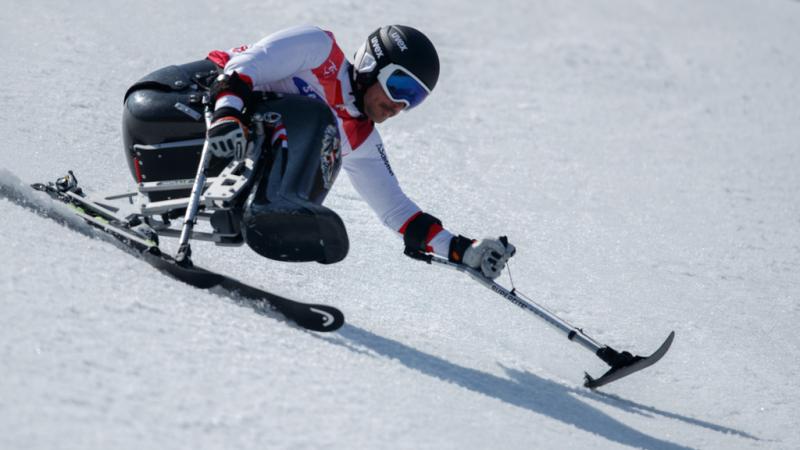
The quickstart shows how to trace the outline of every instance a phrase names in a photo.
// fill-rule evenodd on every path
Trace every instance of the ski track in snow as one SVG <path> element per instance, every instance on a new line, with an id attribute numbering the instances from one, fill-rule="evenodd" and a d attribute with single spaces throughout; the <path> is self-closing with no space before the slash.
<path id="1" fill-rule="evenodd" d="M 800 175 L 800 101 L 800 3 L 784 0 L 593 2 L 388 2 L 308 1 L 277 5 L 249 1 L 143 2 L 45 0 L 6 9 L 0 19 L 0 50 L 14 61 L 1 67 L 5 107 L 0 109 L 0 237 L 0 375 L 0 448 L 476 448 L 799 448 L 800 387 L 796 375 L 800 341 L 794 330 L 800 315 Z M 426 104 L 381 126 L 390 160 L 406 192 L 453 231 L 474 237 L 506 233 L 519 250 L 511 265 L 517 287 L 599 341 L 640 355 L 652 352 L 671 329 L 677 331 L 674 346 L 659 364 L 594 392 L 581 388 L 583 371 L 600 376 L 606 368 L 596 357 L 466 278 L 402 257 L 401 241 L 377 221 L 343 175 L 326 203 L 342 215 L 351 236 L 350 256 L 334 266 L 284 264 L 262 260 L 246 248 L 194 247 L 197 263 L 288 297 L 333 304 L 344 311 L 349 324 L 333 335 L 306 332 L 231 299 L 179 284 L 89 233 L 75 233 L 41 215 L 61 206 L 24 189 L 24 183 L 53 180 L 72 168 L 88 191 L 120 193 L 133 187 L 123 155 L 119 126 L 122 95 L 130 84 L 154 69 L 203 57 L 208 50 L 248 43 L 289 24 L 315 23 L 333 31 L 349 56 L 374 27 L 397 21 L 425 30 L 439 48 L 443 72 L 435 93 Z M 78 221 L 66 225 L 87 232 Z"/>

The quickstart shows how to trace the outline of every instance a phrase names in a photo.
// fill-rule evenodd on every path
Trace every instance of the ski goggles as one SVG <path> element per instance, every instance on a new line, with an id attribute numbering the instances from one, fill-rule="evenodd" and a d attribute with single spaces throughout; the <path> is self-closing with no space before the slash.
<path id="1" fill-rule="evenodd" d="M 405 104 L 405 110 L 413 108 L 420 104 L 431 92 L 424 83 L 411 73 L 401 66 L 396 64 L 389 64 L 380 70 L 378 77 L 378 81 L 386 94 L 391 100 Z"/>

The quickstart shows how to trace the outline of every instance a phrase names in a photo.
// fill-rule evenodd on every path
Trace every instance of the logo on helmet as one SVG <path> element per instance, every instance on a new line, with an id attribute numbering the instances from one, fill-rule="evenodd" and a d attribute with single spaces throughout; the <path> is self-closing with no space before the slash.
<path id="1" fill-rule="evenodd" d="M 377 36 L 373 36 L 370 40 L 375 58 L 381 58 L 385 55 L 384 54 L 379 44 L 379 41 Z"/>
<path id="2" fill-rule="evenodd" d="M 389 34 L 390 36 L 395 42 L 398 46 L 400 48 L 401 52 L 408 50 L 408 48 L 406 44 L 398 32 L 393 30 Z"/>

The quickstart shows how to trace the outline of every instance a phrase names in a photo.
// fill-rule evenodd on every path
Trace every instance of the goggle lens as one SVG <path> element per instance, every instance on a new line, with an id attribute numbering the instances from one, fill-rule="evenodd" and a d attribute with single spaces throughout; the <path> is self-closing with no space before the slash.
<path id="1" fill-rule="evenodd" d="M 429 92 L 427 88 L 405 71 L 397 69 L 388 76 L 383 84 L 384 90 L 391 99 L 396 102 L 403 102 L 407 104 L 406 109 L 410 109 L 418 105 L 428 96 Z"/>

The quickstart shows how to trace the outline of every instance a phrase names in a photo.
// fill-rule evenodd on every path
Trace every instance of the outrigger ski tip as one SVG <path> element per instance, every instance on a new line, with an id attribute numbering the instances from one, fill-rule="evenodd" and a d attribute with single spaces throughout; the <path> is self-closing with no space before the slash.
<path id="1" fill-rule="evenodd" d="M 647 357 L 635 356 L 627 352 L 619 352 L 609 347 L 604 347 L 597 351 L 597 356 L 611 366 L 610 370 L 600 377 L 595 379 L 585 372 L 585 387 L 592 389 L 602 386 L 648 367 L 654 364 L 664 356 L 669 349 L 674 339 L 675 332 L 673 330 L 666 339 L 656 351 Z"/>
<path id="2" fill-rule="evenodd" d="M 413 253 L 408 255 L 431 264 L 436 264 L 465 273 L 475 280 L 514 305 L 543 320 L 550 325 L 565 334 L 570 341 L 579 344 L 599 357 L 611 367 L 604 375 L 596 379 L 586 373 L 584 386 L 593 389 L 624 377 L 654 364 L 664 356 L 671 346 L 675 333 L 671 332 L 667 338 L 653 354 L 645 357 L 632 355 L 628 352 L 619 352 L 608 346 L 601 344 L 590 337 L 580 328 L 573 326 L 520 292 L 515 287 L 509 290 L 483 275 L 481 271 L 453 262 L 441 257 L 430 255 L 419 257 Z"/>

